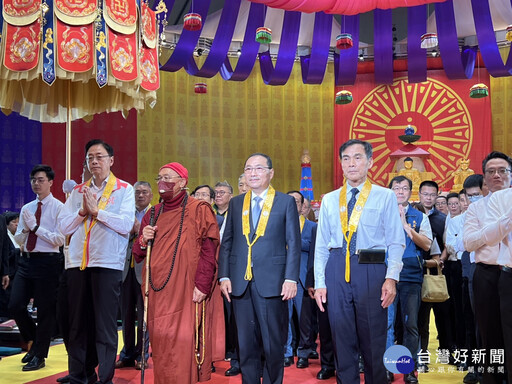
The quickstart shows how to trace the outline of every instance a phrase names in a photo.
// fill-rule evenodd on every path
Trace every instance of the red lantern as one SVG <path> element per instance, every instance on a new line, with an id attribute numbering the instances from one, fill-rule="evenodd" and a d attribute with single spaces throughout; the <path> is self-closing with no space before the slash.
<path id="1" fill-rule="evenodd" d="M 188 30 L 189 31 L 197 31 L 201 29 L 202 27 L 202 19 L 200 14 L 194 13 L 189 13 L 184 16 L 184 29 Z"/>
<path id="2" fill-rule="evenodd" d="M 196 83 L 195 85 L 194 92 L 198 94 L 206 94 L 207 92 L 207 84 L 205 83 Z"/>
<path id="3" fill-rule="evenodd" d="M 347 49 L 352 47 L 353 46 L 353 42 L 352 35 L 347 33 L 343 33 L 339 35 L 338 35 L 336 39 L 336 47 L 341 50 L 342 49 Z"/>

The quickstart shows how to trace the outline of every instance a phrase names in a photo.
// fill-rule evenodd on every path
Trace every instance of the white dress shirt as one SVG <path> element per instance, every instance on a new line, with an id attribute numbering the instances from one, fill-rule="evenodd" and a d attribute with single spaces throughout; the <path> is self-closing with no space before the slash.
<path id="1" fill-rule="evenodd" d="M 398 281 L 402 266 L 402 257 L 405 247 L 405 242 L 403 226 L 400 217 L 396 195 L 390 190 L 373 184 L 370 193 L 362 212 L 357 231 L 356 249 L 386 249 L 388 253 L 386 278 L 390 278 Z M 322 200 L 318 222 L 314 264 L 315 288 L 325 288 L 325 268 L 330 255 L 330 248 L 342 248 L 344 241 L 341 225 L 339 201 L 341 188 L 324 195 Z M 351 195 L 350 191 L 352 187 L 347 183 L 347 201 Z M 357 189 L 361 190 L 364 184 L 360 184 Z"/>
<path id="2" fill-rule="evenodd" d="M 499 252 L 499 248 L 498 245 L 487 245 L 483 235 L 485 215 L 486 216 L 488 208 L 488 204 L 492 194 L 490 191 L 489 194 L 479 201 L 470 204 L 467 210 L 464 225 L 463 239 L 464 247 L 468 252 L 475 252 L 475 262 L 480 262 L 491 265 L 496 265 Z"/>
<path id="3" fill-rule="evenodd" d="M 129 237 L 135 218 L 135 201 L 133 188 L 130 184 L 118 179 L 106 206 L 105 210 L 99 210 L 97 217 L 97 222 L 91 230 L 90 234 L 88 267 L 101 267 L 123 271 Z M 66 235 L 72 235 L 70 242 L 68 254 L 65 260 L 65 269 L 80 267 L 82 260 L 85 237 L 84 220 L 88 220 L 90 226 L 91 216 L 83 217 L 78 214 L 82 206 L 85 183 L 75 186 L 59 216 L 59 229 Z M 112 175 L 108 177 L 98 189 L 91 182 L 91 190 L 99 200 L 108 180 Z"/>
<path id="4" fill-rule="evenodd" d="M 491 246 L 495 245 L 499 245 L 499 251 L 497 259 L 497 264 L 512 267 L 512 189 L 508 188 L 503 190 L 495 192 L 489 200 L 487 212 L 485 219 L 485 226 L 482 232 L 485 243 Z"/>
<path id="5" fill-rule="evenodd" d="M 446 231 L 446 243 L 447 247 L 450 247 L 456 252 L 458 260 L 461 260 L 463 252 L 465 251 L 464 246 L 463 239 L 464 225 L 466 216 L 466 212 L 465 212 L 451 219 Z M 470 262 L 473 263 L 475 262 L 475 251 L 470 252 Z"/>
<path id="6" fill-rule="evenodd" d="M 23 217 L 23 213 L 26 209 L 35 215 L 37 208 L 38 202 L 42 201 L 40 223 L 36 233 L 37 237 L 35 247 L 31 252 L 36 252 L 59 253 L 59 247 L 63 245 L 66 237 L 57 229 L 58 216 L 63 206 L 63 202 L 56 200 L 51 193 L 42 200 L 36 199 L 27 204 L 22 207 L 19 217 L 19 222 L 16 233 L 14 237 L 17 243 L 26 251 L 26 243 L 28 239 L 29 232 L 22 232 L 25 228 Z"/>

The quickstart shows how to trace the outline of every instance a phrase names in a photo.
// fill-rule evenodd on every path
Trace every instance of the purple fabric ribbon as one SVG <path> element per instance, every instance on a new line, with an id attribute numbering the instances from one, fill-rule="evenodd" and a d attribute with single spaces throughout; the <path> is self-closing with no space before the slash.
<path id="1" fill-rule="evenodd" d="M 222 12 L 214 39 L 208 55 L 200 71 L 192 55 L 189 56 L 189 59 L 185 69 L 189 75 L 210 78 L 216 75 L 219 71 L 226 59 L 233 35 L 240 7 L 241 0 L 226 0 Z"/>
<path id="2" fill-rule="evenodd" d="M 310 55 L 300 57 L 302 74 L 302 79 L 304 84 L 321 84 L 323 80 L 327 64 L 330 46 L 330 41 L 332 26 L 332 15 L 328 15 L 323 12 L 317 12 L 315 15 L 315 20 L 312 43 Z"/>
<path id="3" fill-rule="evenodd" d="M 260 61 L 261 75 L 266 85 L 283 85 L 287 82 L 292 71 L 296 53 L 299 34 L 301 16 L 300 12 L 285 11 L 281 36 L 282 36 L 279 47 L 275 68 L 274 68 L 269 51 L 264 52 L 259 54 Z"/>
<path id="4" fill-rule="evenodd" d="M 342 16 L 342 20 L 341 33 L 348 33 L 352 34 L 353 44 L 352 48 L 340 50 L 340 54 L 336 53 L 334 55 L 335 77 L 335 86 L 352 85 L 355 83 L 357 73 L 359 38 L 359 15 L 355 15 L 353 16 Z"/>
<path id="5" fill-rule="evenodd" d="M 374 9 L 374 40 L 375 82 L 379 84 L 391 84 L 393 81 L 393 47 L 392 24 L 392 10 L 386 10 Z"/>
<path id="6" fill-rule="evenodd" d="M 455 19 L 453 4 L 453 0 L 449 0 L 443 3 L 435 3 L 435 13 L 438 36 L 438 42 L 444 69 L 446 74 L 449 79 L 458 79 L 471 78 L 474 68 L 474 57 L 472 61 L 470 51 L 460 53 L 459 49 Z"/>
<path id="7" fill-rule="evenodd" d="M 407 18 L 408 31 L 407 35 L 408 79 L 408 83 L 417 83 L 427 81 L 427 61 L 426 50 L 421 47 L 421 37 L 426 31 L 426 15 L 427 7 L 423 5 L 419 6 L 407 8 L 408 15 Z"/>
<path id="8" fill-rule="evenodd" d="M 512 73 L 512 54 L 509 52 L 506 64 L 504 66 L 496 40 L 488 0 L 472 0 L 473 15 L 478 41 L 483 60 L 488 71 L 491 76 L 496 77 L 510 76 Z"/>
<path id="9" fill-rule="evenodd" d="M 224 80 L 239 81 L 245 81 L 250 74 L 254 66 L 259 49 L 261 43 L 255 42 L 256 29 L 264 24 L 267 7 L 261 4 L 252 3 L 250 7 L 247 24 L 240 56 L 235 71 L 232 67 L 228 57 L 226 57 L 224 62 L 220 69 L 220 74 Z"/>
<path id="10" fill-rule="evenodd" d="M 183 67 L 188 67 L 190 58 L 193 54 L 202 30 L 203 29 L 196 31 L 183 30 L 175 49 L 168 61 L 159 69 L 166 71 L 173 72 L 177 71 Z M 203 0 L 195 3 L 193 9 L 194 13 L 197 13 L 201 15 L 203 26 L 204 26 L 211 0 Z M 166 4 L 169 5 L 167 2 L 170 0 L 166 0 Z M 170 12 L 172 8 L 167 10 Z"/>

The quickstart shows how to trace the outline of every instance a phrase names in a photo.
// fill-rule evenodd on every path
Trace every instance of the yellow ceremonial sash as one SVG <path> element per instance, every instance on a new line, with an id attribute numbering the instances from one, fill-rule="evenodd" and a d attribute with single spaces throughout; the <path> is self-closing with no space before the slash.
<path id="1" fill-rule="evenodd" d="M 347 283 L 350 282 L 350 242 L 354 233 L 356 232 L 362 213 L 364 206 L 365 205 L 371 190 L 371 183 L 367 178 L 357 200 L 354 209 L 351 214 L 349 223 L 348 220 L 347 197 L 347 183 L 344 184 L 340 192 L 339 202 L 340 212 L 340 217 L 342 232 L 346 242 L 346 258 L 345 279 Z"/>
<path id="2" fill-rule="evenodd" d="M 246 238 L 248 249 L 247 267 L 244 279 L 248 281 L 252 280 L 252 247 L 259 238 L 264 236 L 270 213 L 275 195 L 275 191 L 273 187 L 269 186 L 266 198 L 265 198 L 256 231 L 256 236 L 252 242 L 249 241 L 250 226 L 249 219 L 249 214 L 250 210 L 252 193 L 248 192 L 245 194 L 242 215 L 242 221 L 243 233 Z"/>
<path id="3" fill-rule="evenodd" d="M 305 222 L 305 217 L 301 215 L 299 216 L 300 228 L 300 232 L 302 233 Z"/>
<path id="4" fill-rule="evenodd" d="M 91 218 L 90 223 L 88 227 L 88 219 L 84 220 L 84 225 L 85 237 L 83 247 L 83 255 L 80 270 L 83 270 L 87 267 L 89 259 L 89 250 L 90 232 L 97 222 L 97 218 Z M 117 178 L 110 172 L 109 178 L 98 204 L 98 210 L 103 210 L 105 209 L 111 194 L 117 182 Z M 85 183 L 88 188 L 91 184 L 92 178 Z"/>

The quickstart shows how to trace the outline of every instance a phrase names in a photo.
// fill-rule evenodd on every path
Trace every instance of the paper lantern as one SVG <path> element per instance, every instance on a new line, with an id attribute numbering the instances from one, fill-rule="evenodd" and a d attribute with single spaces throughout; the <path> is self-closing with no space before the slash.
<path id="1" fill-rule="evenodd" d="M 342 49 L 347 49 L 352 47 L 353 46 L 353 42 L 352 35 L 347 33 L 343 33 L 339 35 L 338 35 L 336 39 L 336 47 L 341 50 Z"/>
<path id="2" fill-rule="evenodd" d="M 195 85 L 194 92 L 198 94 L 203 94 L 207 93 L 207 84 L 205 83 L 196 83 Z"/>
<path id="3" fill-rule="evenodd" d="M 487 97 L 489 93 L 488 88 L 485 84 L 480 83 L 473 85 L 470 89 L 470 97 L 473 98 L 480 98 Z"/>
<path id="4" fill-rule="evenodd" d="M 271 43 L 272 39 L 272 32 L 270 28 L 263 27 L 259 27 L 256 31 L 256 39 L 255 37 L 256 42 L 260 43 L 267 44 Z"/>
<path id="5" fill-rule="evenodd" d="M 509 25 L 506 29 L 506 38 L 508 41 L 512 41 L 512 25 Z"/>
<path id="6" fill-rule="evenodd" d="M 436 47 L 438 44 L 438 37 L 436 33 L 426 33 L 421 36 L 421 48 L 427 49 Z"/>
<path id="7" fill-rule="evenodd" d="M 202 19 L 200 14 L 194 13 L 189 13 L 184 16 L 184 29 L 188 30 L 189 31 L 197 31 L 201 29 L 202 25 Z"/>
<path id="8" fill-rule="evenodd" d="M 346 90 L 343 90 L 336 93 L 335 103 L 338 104 L 348 104 L 352 102 L 353 101 L 353 97 L 351 92 Z"/>

